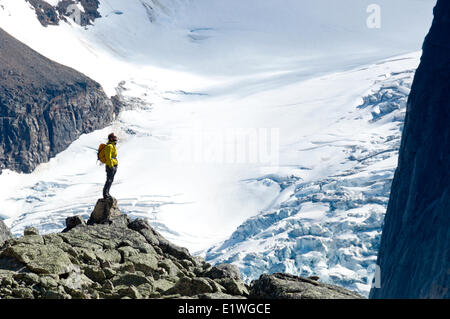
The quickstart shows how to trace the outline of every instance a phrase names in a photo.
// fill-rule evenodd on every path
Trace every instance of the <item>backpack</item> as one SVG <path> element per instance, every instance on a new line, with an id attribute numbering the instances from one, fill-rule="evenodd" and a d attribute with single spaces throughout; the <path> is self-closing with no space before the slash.
<path id="1" fill-rule="evenodd" d="M 101 162 L 105 164 L 106 162 L 106 158 L 104 150 L 105 150 L 106 144 L 103 143 L 99 145 L 97 153 L 97 159 Z"/>

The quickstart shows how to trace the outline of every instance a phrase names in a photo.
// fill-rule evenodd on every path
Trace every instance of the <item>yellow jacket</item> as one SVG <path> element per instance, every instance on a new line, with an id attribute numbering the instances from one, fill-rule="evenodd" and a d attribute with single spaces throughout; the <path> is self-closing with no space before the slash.
<path id="1" fill-rule="evenodd" d="M 104 151 L 106 159 L 106 165 L 111 168 L 118 165 L 117 154 L 117 150 L 115 144 L 116 143 L 109 142 L 108 143 L 105 148 Z"/>

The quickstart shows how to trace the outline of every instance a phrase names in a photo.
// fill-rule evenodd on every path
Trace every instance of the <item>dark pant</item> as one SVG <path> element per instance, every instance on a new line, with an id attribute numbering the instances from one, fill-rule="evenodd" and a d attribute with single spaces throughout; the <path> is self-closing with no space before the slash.
<path id="1" fill-rule="evenodd" d="M 105 198 L 110 197 L 109 191 L 114 180 L 114 177 L 117 171 L 117 166 L 115 166 L 112 168 L 106 166 L 106 171 L 107 177 L 106 182 L 103 189 L 103 197 Z"/>

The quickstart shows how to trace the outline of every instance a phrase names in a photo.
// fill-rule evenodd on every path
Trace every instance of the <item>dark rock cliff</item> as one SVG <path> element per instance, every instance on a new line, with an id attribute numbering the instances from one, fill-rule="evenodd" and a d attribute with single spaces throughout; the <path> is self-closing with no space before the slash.
<path id="1" fill-rule="evenodd" d="M 75 70 L 56 63 L 46 58 L 15 39 L 0 28 L 0 170 L 6 168 L 17 171 L 30 172 L 40 163 L 45 162 L 66 148 L 83 133 L 88 133 L 104 127 L 113 120 L 115 109 L 112 102 L 107 97 L 99 84 Z"/>
<path id="2" fill-rule="evenodd" d="M 378 287 L 371 290 L 370 298 L 450 298 L 450 256 L 449 252 L 450 236 L 450 0 L 439 0 L 434 10 L 434 22 L 423 46 L 423 54 L 420 65 L 416 73 L 408 103 L 397 169 L 394 179 L 385 220 L 377 263 L 380 268 L 380 281 Z"/>
<path id="3" fill-rule="evenodd" d="M 69 217 L 66 222 L 67 228 L 61 233 L 49 234 L 41 236 L 35 228 L 26 228 L 23 237 L 10 239 L 0 246 L 0 299 L 19 298 L 52 298 L 65 299 L 130 298 L 135 299 L 150 298 L 241 299 L 245 298 L 338 299 L 345 298 L 358 299 L 362 297 L 348 290 L 309 279 L 283 274 L 264 275 L 249 286 L 241 280 L 239 270 L 236 266 L 225 264 L 213 266 L 205 262 L 203 258 L 191 256 L 187 249 L 174 245 L 158 233 L 143 219 L 130 220 L 126 215 L 122 215 L 114 199 L 105 207 L 105 200 L 100 199 L 87 224 L 80 216 Z"/>

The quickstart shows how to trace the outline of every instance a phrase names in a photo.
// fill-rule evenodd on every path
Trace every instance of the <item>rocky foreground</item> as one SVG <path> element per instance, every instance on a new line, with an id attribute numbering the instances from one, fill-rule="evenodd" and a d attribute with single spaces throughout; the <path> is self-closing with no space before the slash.
<path id="1" fill-rule="evenodd" d="M 191 256 L 187 249 L 172 244 L 158 233 L 143 219 L 131 220 L 118 209 L 116 199 L 99 200 L 87 223 L 79 216 L 67 218 L 67 228 L 61 233 L 42 235 L 34 228 L 27 228 L 21 238 L 10 238 L 9 232 L 0 220 L 0 298 L 50 298 L 67 299 L 130 298 L 134 299 L 149 298 L 243 299 L 247 298 L 280 299 L 322 299 L 363 298 L 355 293 L 339 287 L 318 282 L 318 278 L 305 278 L 279 273 L 262 276 L 248 285 L 241 280 L 239 269 L 235 266 L 228 264 L 221 264 L 213 267 L 200 257 Z"/>

